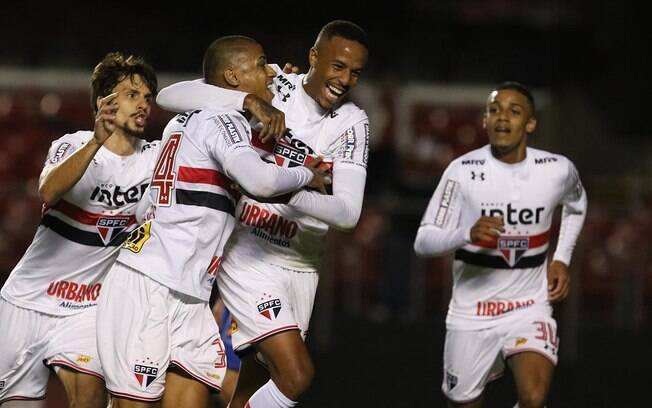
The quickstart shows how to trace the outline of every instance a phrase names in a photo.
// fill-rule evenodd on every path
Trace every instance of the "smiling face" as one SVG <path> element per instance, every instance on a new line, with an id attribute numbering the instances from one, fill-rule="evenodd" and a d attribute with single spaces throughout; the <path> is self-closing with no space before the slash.
<path id="1" fill-rule="evenodd" d="M 310 67 L 304 87 L 305 91 L 324 109 L 330 109 L 341 100 L 349 91 L 355 87 L 367 62 L 368 52 L 367 48 L 359 42 L 351 40 L 336 35 L 330 38 L 321 40 L 310 51 L 309 55 Z"/>
<path id="2" fill-rule="evenodd" d="M 527 143 L 527 135 L 535 131 L 536 125 L 536 119 L 533 114 L 533 108 L 527 97 L 514 89 L 503 89 L 493 91 L 488 98 L 483 124 L 487 132 L 492 151 L 500 160 L 511 163 L 524 160 Z"/>
<path id="3" fill-rule="evenodd" d="M 118 92 L 117 99 L 119 107 L 116 116 L 116 121 L 118 128 L 127 135 L 138 137 L 143 137 L 148 118 L 151 112 L 151 108 L 153 96 L 151 91 L 146 83 L 140 75 L 135 74 L 132 76 L 128 76 L 121 81 L 113 88 L 112 92 Z"/>

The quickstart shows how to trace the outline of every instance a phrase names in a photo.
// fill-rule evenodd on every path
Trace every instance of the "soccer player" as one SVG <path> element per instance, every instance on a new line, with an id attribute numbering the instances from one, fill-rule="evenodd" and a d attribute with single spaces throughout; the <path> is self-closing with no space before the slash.
<path id="1" fill-rule="evenodd" d="M 448 312 L 442 390 L 453 407 L 481 407 L 484 386 L 502 373 L 506 361 L 514 375 L 520 407 L 542 407 L 545 403 L 557 358 L 559 343 L 551 303 L 563 300 L 569 292 L 571 255 L 585 219 L 587 199 L 575 166 L 564 156 L 528 147 L 528 138 L 537 126 L 534 98 L 526 88 L 516 82 L 506 82 L 494 89 L 488 97 L 484 121 L 490 144 L 468 153 L 453 161 L 445 171 L 424 215 L 414 243 L 415 250 L 419 256 L 438 256 L 454 251 L 453 290 Z M 563 208 L 558 244 L 550 263 L 547 258 L 552 218 L 558 204 Z"/>
<path id="2" fill-rule="evenodd" d="M 164 130 L 161 151 L 151 178 L 152 218 L 137 228 L 128 238 L 105 282 L 104 292 L 98 307 L 98 350 L 105 373 L 107 389 L 113 396 L 114 407 L 145 406 L 162 399 L 163 407 L 204 407 L 208 402 L 208 389 L 219 390 L 226 368 L 224 349 L 208 301 L 225 243 L 233 228 L 237 192 L 232 187 L 234 183 L 248 193 L 262 197 L 288 193 L 306 186 L 324 191 L 324 179 L 320 172 L 305 166 L 288 169 L 264 162 L 251 146 L 252 133 L 246 118 L 235 110 L 206 110 L 185 112 L 172 119 Z M 263 49 L 255 40 L 241 36 L 228 36 L 215 40 L 205 53 L 203 65 L 205 82 L 214 86 L 241 90 L 271 101 L 272 95 L 269 89 L 274 73 L 267 64 Z"/>
<path id="3" fill-rule="evenodd" d="M 308 54 L 310 69 L 306 75 L 285 74 L 278 69 L 273 88 L 275 95 L 272 104 L 285 113 L 285 123 L 290 131 L 276 144 L 257 145 L 264 157 L 282 166 L 299 166 L 321 155 L 332 170 L 332 195 L 323 195 L 306 190 L 295 193 L 286 204 L 271 204 L 244 197 L 239 201 L 236 211 L 237 227 L 226 248 L 218 279 L 218 286 L 222 299 L 232 314 L 236 326 L 232 334 L 233 346 L 242 358 L 240 377 L 230 407 L 292 407 L 309 386 L 314 377 L 314 366 L 304 341 L 308 328 L 318 281 L 318 269 L 324 248 L 324 237 L 330 227 L 346 230 L 354 228 L 359 218 L 363 200 L 368 155 L 369 127 L 366 113 L 345 98 L 357 84 L 367 62 L 368 44 L 365 32 L 354 23 L 338 20 L 325 24 Z M 202 83 L 195 81 L 175 84 L 161 94 L 158 103 L 168 109 L 180 111 L 218 105 L 226 100 L 224 94 Z M 254 360 L 258 355 L 269 371 L 270 381 L 256 384 L 254 373 L 259 366 Z"/>
<path id="4" fill-rule="evenodd" d="M 138 204 L 147 188 L 158 150 L 158 142 L 149 143 L 142 139 L 157 88 L 157 80 L 153 69 L 140 57 L 108 53 L 94 69 L 91 79 L 92 107 L 95 114 L 94 131 L 80 131 L 65 135 L 52 143 L 39 181 L 39 195 L 44 204 L 43 216 L 30 247 L 11 273 L 0 294 L 0 330 L 3 334 L 0 343 L 0 404 L 18 406 L 25 401 L 44 399 L 50 371 L 47 367 L 52 367 L 64 385 L 71 407 L 106 407 L 106 397 L 102 368 L 98 358 L 96 342 L 96 307 L 105 275 L 116 258 L 118 249 L 142 215 Z"/>

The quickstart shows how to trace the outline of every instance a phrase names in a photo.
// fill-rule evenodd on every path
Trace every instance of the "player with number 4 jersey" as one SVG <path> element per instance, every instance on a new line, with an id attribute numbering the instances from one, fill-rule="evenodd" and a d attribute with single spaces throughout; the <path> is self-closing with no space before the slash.
<path id="1" fill-rule="evenodd" d="M 164 130 L 160 153 L 151 178 L 151 217 L 130 235 L 106 280 L 104 296 L 98 307 L 98 330 L 100 358 L 105 369 L 108 389 L 121 406 L 129 406 L 133 401 L 152 402 L 162 399 L 170 406 L 206 406 L 209 389 L 219 391 L 226 367 L 224 348 L 208 302 L 223 246 L 233 230 L 235 205 L 239 193 L 233 188 L 236 184 L 249 193 L 264 197 L 287 193 L 309 185 L 324 190 L 323 178 L 317 171 L 304 166 L 287 169 L 263 162 L 251 146 L 252 134 L 247 119 L 237 111 L 206 110 L 186 112 L 173 118 Z M 240 36 L 218 38 L 208 49 L 204 59 L 205 80 L 218 86 L 242 89 L 269 101 L 272 95 L 267 88 L 273 73 L 267 65 L 262 47 L 255 40 Z"/>

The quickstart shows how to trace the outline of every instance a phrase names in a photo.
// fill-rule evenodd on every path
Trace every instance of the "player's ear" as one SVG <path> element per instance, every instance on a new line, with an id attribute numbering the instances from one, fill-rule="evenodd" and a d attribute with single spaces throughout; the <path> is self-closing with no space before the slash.
<path id="1" fill-rule="evenodd" d="M 530 134 L 534 132 L 536 128 L 537 124 L 537 121 L 535 117 L 533 116 L 531 116 L 528 120 L 525 128 L 527 133 Z"/>
<path id="2" fill-rule="evenodd" d="M 229 85 L 233 87 L 237 87 L 240 83 L 237 73 L 232 69 L 230 68 L 225 70 L 224 69 L 223 75 L 225 82 Z"/>
<path id="3" fill-rule="evenodd" d="M 312 47 L 309 52 L 309 62 L 311 67 L 313 67 L 315 66 L 317 62 L 318 54 L 316 47 Z"/>

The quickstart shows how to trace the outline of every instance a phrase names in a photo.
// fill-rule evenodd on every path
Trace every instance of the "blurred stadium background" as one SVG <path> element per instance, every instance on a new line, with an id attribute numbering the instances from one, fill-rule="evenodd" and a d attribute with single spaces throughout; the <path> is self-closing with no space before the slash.
<path id="1" fill-rule="evenodd" d="M 368 112 L 373 130 L 365 206 L 358 228 L 352 233 L 332 232 L 311 328 L 310 344 L 317 364 L 317 378 L 302 407 L 444 407 L 440 386 L 445 312 L 450 294 L 450 258 L 420 260 L 413 255 L 412 244 L 421 215 L 448 161 L 487 142 L 480 124 L 484 101 L 492 85 L 505 80 L 518 80 L 535 89 L 540 127 L 530 144 L 569 156 L 576 163 L 589 195 L 589 215 L 573 261 L 573 295 L 555 309 L 561 340 L 561 359 L 550 396 L 549 407 L 600 407 L 641 406 L 650 378 L 652 329 L 652 244 L 652 124 L 647 115 L 651 87 L 644 14 L 626 3 L 576 0 L 406 0 L 390 5 L 337 1 L 288 5 L 266 2 L 157 5 L 90 3 L 78 7 L 31 2 L 0 6 L 0 175 L 0 282 L 1 285 L 28 245 L 41 216 L 36 183 L 49 143 L 69 131 L 92 128 L 88 83 L 93 66 L 109 51 L 118 50 L 144 55 L 158 72 L 161 87 L 177 80 L 199 77 L 203 50 L 217 36 L 236 33 L 251 35 L 263 44 L 271 61 L 291 61 L 307 70 L 307 52 L 322 24 L 338 17 L 355 21 L 368 31 L 372 43 L 370 65 L 353 97 Z M 488 387 L 486 406 L 511 407 L 516 397 L 509 376 Z M 156 139 L 171 114 L 155 108 L 148 136 Z M 48 406 L 63 406 L 62 393 L 55 381 Z"/>

